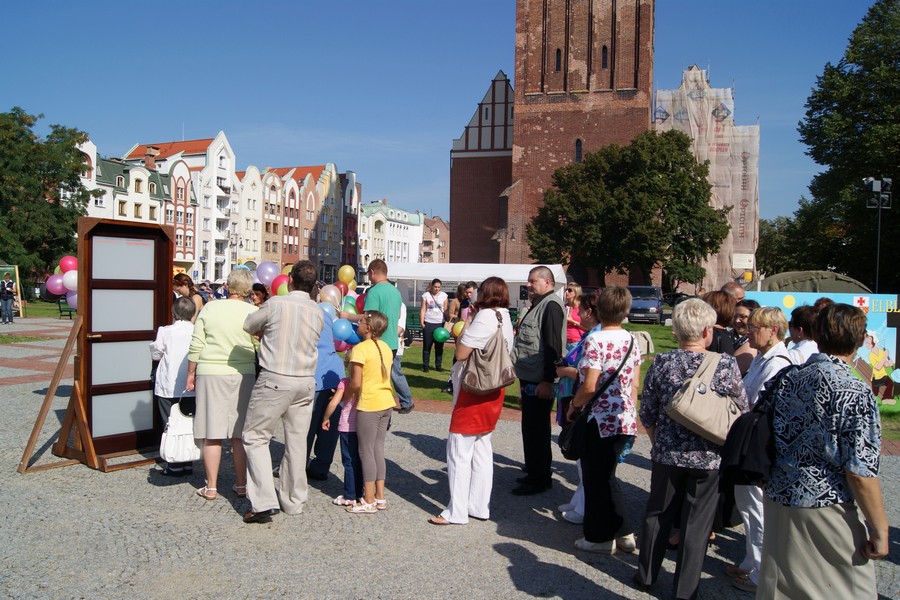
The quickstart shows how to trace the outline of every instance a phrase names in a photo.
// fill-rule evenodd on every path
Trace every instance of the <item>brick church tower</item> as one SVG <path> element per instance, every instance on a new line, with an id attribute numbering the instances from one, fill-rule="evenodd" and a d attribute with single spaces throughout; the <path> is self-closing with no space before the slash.
<path id="1" fill-rule="evenodd" d="M 627 144 L 639 133 L 651 128 L 654 15 L 654 0 L 517 0 L 511 185 L 501 195 L 495 241 L 499 242 L 498 262 L 507 263 L 531 262 L 524 230 L 543 202 L 543 194 L 551 185 L 554 170 L 610 143 Z M 458 220 L 450 219 L 457 234 Z"/>

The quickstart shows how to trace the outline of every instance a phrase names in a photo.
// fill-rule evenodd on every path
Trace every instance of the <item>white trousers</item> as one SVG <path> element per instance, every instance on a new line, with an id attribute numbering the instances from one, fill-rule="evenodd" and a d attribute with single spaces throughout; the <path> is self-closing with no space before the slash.
<path id="1" fill-rule="evenodd" d="M 763 492 L 759 486 L 749 486 L 735 485 L 734 492 L 736 505 L 741 515 L 745 531 L 745 543 L 746 547 L 744 560 L 740 563 L 739 568 L 748 572 L 750 580 L 754 583 L 758 582 L 763 542 L 764 521 Z"/>
<path id="2" fill-rule="evenodd" d="M 580 459 L 576 461 L 576 466 L 578 477 L 578 484 L 570 502 L 573 506 L 572 511 L 582 516 L 585 514 L 585 500 L 581 462 Z"/>
<path id="3" fill-rule="evenodd" d="M 467 524 L 469 516 L 480 519 L 489 519 L 489 506 L 493 477 L 493 456 L 491 440 L 491 433 L 472 435 L 450 433 L 447 442 L 447 458 L 450 499 L 446 509 L 441 513 L 441 517 L 452 523 L 459 524 Z"/>

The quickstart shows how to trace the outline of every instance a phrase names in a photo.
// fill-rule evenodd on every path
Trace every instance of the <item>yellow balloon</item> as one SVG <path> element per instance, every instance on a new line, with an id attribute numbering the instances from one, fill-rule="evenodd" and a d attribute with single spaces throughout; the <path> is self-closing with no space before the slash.
<path id="1" fill-rule="evenodd" d="M 459 337 L 463 331 L 464 325 L 464 321 L 457 321 L 452 328 L 452 333 L 454 337 Z"/>
<path id="2" fill-rule="evenodd" d="M 281 296 L 283 296 L 288 295 L 289 291 L 288 283 L 284 283 L 280 285 L 276 291 L 276 295 Z"/>
<path id="3" fill-rule="evenodd" d="M 286 275 L 290 275 L 293 265 L 289 264 L 284 266 L 281 272 L 282 274 Z"/>
<path id="4" fill-rule="evenodd" d="M 355 269 L 350 265 L 343 265 L 338 272 L 338 276 L 339 280 L 347 284 L 354 280 L 355 276 Z"/>
<path id="5" fill-rule="evenodd" d="M 347 283 L 348 288 L 350 291 L 354 291 L 357 287 L 357 283 L 354 279 Z"/>

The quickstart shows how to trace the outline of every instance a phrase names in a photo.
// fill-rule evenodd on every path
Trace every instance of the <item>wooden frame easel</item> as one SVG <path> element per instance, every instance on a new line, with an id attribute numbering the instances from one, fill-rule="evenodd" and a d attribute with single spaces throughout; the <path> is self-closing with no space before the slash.
<path id="1" fill-rule="evenodd" d="M 89 388 L 91 351 L 87 345 L 100 339 L 100 335 L 90 333 L 91 313 L 80 303 L 76 317 L 17 469 L 19 473 L 31 473 L 81 463 L 104 472 L 109 472 L 157 463 L 158 457 L 158 433 L 156 433 L 156 446 L 147 447 L 147 443 L 153 443 L 152 434 L 158 432 L 155 415 L 153 428 L 137 432 L 136 437 L 126 438 L 126 442 L 135 444 L 112 446 L 108 441 L 116 435 L 101 434 L 96 444 L 91 429 L 92 399 L 97 392 Z M 85 295 L 90 293 L 88 265 L 92 264 L 93 255 L 85 242 L 95 227 L 102 227 L 100 235 L 118 235 L 123 239 L 134 237 L 157 240 L 161 243 L 152 259 L 153 277 L 143 279 L 143 289 L 158 289 L 160 280 L 170 282 L 160 291 L 163 302 L 154 304 L 154 330 L 165 321 L 161 318 L 171 312 L 171 279 L 168 275 L 173 259 L 173 246 L 174 228 L 167 226 L 141 225 L 84 217 L 79 220 L 79 282 L 86 282 Z M 74 352 L 74 383 L 57 439 L 51 448 L 53 454 L 66 460 L 34 466 L 33 462 L 36 445 L 69 360 Z M 107 280 L 94 284 L 114 289 L 123 289 L 119 280 Z M 138 459 L 114 463 L 110 461 L 140 454 Z M 135 339 L 135 332 L 125 331 L 119 338 Z M 133 383 L 125 382 L 124 386 L 142 390 L 143 386 L 135 388 Z M 145 339 L 138 330 L 137 339 Z"/>

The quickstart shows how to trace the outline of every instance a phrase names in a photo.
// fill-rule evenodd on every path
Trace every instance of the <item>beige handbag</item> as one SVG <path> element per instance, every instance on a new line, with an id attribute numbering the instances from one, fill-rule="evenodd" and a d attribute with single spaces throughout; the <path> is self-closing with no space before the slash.
<path id="1" fill-rule="evenodd" d="M 494 334 L 487 343 L 484 349 L 474 349 L 467 359 L 460 377 L 462 389 L 473 395 L 486 395 L 513 384 L 516 378 L 515 372 L 502 331 L 502 317 L 500 311 L 494 310 L 498 321 L 498 328 Z"/>
<path id="2" fill-rule="evenodd" d="M 695 375 L 686 381 L 665 406 L 666 413 L 673 420 L 692 432 L 720 446 L 724 444 L 728 431 L 741 414 L 740 407 L 729 397 L 722 397 L 712 389 L 712 378 L 721 357 L 719 353 L 707 352 Z"/>

